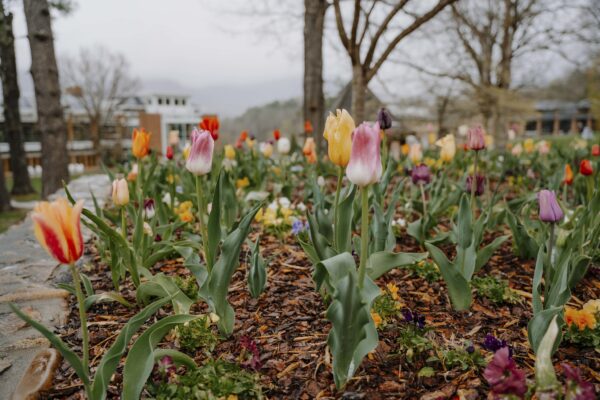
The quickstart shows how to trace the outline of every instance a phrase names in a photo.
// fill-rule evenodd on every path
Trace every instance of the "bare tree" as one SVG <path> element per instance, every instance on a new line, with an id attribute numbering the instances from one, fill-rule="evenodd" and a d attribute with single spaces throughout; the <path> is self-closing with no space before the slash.
<path id="1" fill-rule="evenodd" d="M 337 29 L 343 46 L 350 58 L 352 69 L 352 113 L 357 121 L 364 120 L 366 90 L 367 86 L 400 42 L 438 14 L 447 6 L 458 0 L 437 0 L 432 7 L 422 10 L 422 1 L 413 9 L 409 9 L 408 5 L 412 0 L 398 0 L 394 2 L 375 0 L 364 1 L 358 0 L 353 1 L 353 11 L 349 30 L 345 27 L 344 16 L 340 0 L 333 0 Z M 400 20 L 409 20 L 408 24 L 399 24 Z M 383 16 L 377 21 L 373 20 L 378 16 Z"/>
<path id="2" fill-rule="evenodd" d="M 101 128 L 114 118 L 114 113 L 119 104 L 127 97 L 133 94 L 138 86 L 138 81 L 130 76 L 129 65 L 125 57 L 121 54 L 113 53 L 102 47 L 87 49 L 82 49 L 77 58 L 66 58 L 62 69 L 63 85 L 85 111 L 90 123 L 90 132 L 96 154 L 100 154 Z"/>
<path id="3" fill-rule="evenodd" d="M 324 125 L 325 103 L 323 85 L 323 39 L 326 9 L 328 5 L 326 0 L 305 0 L 304 33 L 304 81 L 303 114 L 305 121 L 310 121 L 313 127 L 317 133 L 315 137 L 318 148 L 321 148 L 322 137 L 321 133 L 324 129 Z"/>
<path id="4" fill-rule="evenodd" d="M 23 133 L 19 109 L 19 101 L 20 95 L 17 72 L 13 30 L 12 26 L 13 14 L 4 10 L 4 2 L 0 0 L 0 74 L 2 82 L 3 99 L 4 123 L 6 139 L 8 140 L 10 149 L 10 164 L 13 180 L 12 194 L 16 195 L 21 194 L 28 194 L 34 192 L 30 179 L 27 168 L 26 154 L 24 148 L 24 144 Z"/>
<path id="5" fill-rule="evenodd" d="M 42 196 L 46 197 L 60 188 L 63 181 L 68 179 L 68 169 L 67 134 L 62 107 L 60 101 L 60 86 L 54 46 L 49 5 L 47 0 L 24 0 L 24 7 L 31 52 L 31 71 L 35 88 L 36 103 L 39 129 L 41 133 L 42 155 L 41 162 L 43 170 L 42 175 Z"/>

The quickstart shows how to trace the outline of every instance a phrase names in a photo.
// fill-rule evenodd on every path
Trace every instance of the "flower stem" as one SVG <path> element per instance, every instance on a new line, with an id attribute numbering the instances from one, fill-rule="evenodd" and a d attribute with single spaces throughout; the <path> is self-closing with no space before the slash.
<path id="1" fill-rule="evenodd" d="M 81 329 L 82 331 L 82 340 L 83 362 L 83 366 L 86 374 L 89 374 L 89 342 L 87 324 L 87 320 L 84 302 L 84 297 L 81 286 L 79 273 L 73 262 L 69 266 L 72 274 L 78 305 Z M 89 385 L 84 385 L 89 399 L 90 390 Z"/>
<path id="2" fill-rule="evenodd" d="M 358 282 L 359 288 L 363 288 L 364 279 L 366 271 L 366 266 L 368 258 L 369 229 L 369 218 L 368 211 L 369 213 L 368 200 L 368 192 L 369 186 L 366 186 L 361 189 L 361 202 L 362 206 L 361 217 L 361 247 Z"/>
<path id="3" fill-rule="evenodd" d="M 175 199 L 176 185 L 174 172 L 173 163 L 171 160 L 169 163 L 169 174 L 171 178 L 170 191 L 170 206 L 171 210 L 174 210 L 174 203 Z"/>
<path id="4" fill-rule="evenodd" d="M 203 246 L 204 250 L 204 256 L 207 267 L 208 272 L 210 273 L 212 269 L 212 259 L 210 256 L 208 248 L 208 235 L 206 227 L 204 223 L 204 215 L 206 211 L 206 207 L 202 193 L 202 184 L 200 176 L 196 176 L 196 192 L 198 204 L 198 217 L 202 239 Z"/>
<path id="5" fill-rule="evenodd" d="M 423 209 L 423 217 L 425 221 L 425 219 L 427 215 L 427 204 L 425 194 L 424 187 L 423 183 L 419 183 L 420 190 L 422 199 Z"/>
<path id="6" fill-rule="evenodd" d="M 123 206 L 120 207 L 121 221 L 121 228 L 123 237 L 127 242 L 127 224 L 126 220 L 125 207 Z"/>
<path id="7" fill-rule="evenodd" d="M 139 198 L 138 200 L 141 208 L 143 208 L 144 195 L 143 190 L 144 183 L 143 166 L 143 160 L 139 158 L 138 165 L 138 177 L 137 181 L 139 189 Z"/>
<path id="8" fill-rule="evenodd" d="M 476 183 L 477 170 L 478 164 L 478 151 L 475 151 L 474 162 L 474 167 L 472 179 L 471 184 L 471 205 L 472 209 L 473 219 L 474 221 L 476 217 L 476 205 L 475 201 Z"/>
<path id="9" fill-rule="evenodd" d="M 550 235 L 548 240 L 546 265 L 544 267 L 544 278 L 545 282 L 544 287 L 544 300 L 546 301 L 547 297 L 550 287 L 550 281 L 551 279 L 550 274 L 552 267 L 552 253 L 554 244 L 555 234 L 555 223 L 550 223 Z"/>
<path id="10" fill-rule="evenodd" d="M 338 169 L 338 175 L 336 191 L 334 203 L 333 205 L 334 209 L 334 235 L 333 240 L 334 244 L 334 248 L 339 252 L 337 241 L 337 231 L 339 226 L 338 221 L 338 213 L 339 199 L 342 185 L 343 175 L 343 171 L 344 173 L 343 167 L 339 166 Z"/>

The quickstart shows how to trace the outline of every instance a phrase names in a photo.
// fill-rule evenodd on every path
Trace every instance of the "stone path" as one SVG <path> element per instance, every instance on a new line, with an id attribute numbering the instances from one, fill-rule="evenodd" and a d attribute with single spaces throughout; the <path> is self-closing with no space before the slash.
<path id="1" fill-rule="evenodd" d="M 9 399 L 24 372 L 37 352 L 49 346 L 47 340 L 31 327 L 27 326 L 9 310 L 8 302 L 13 302 L 49 328 L 63 324 L 66 316 L 66 292 L 55 288 L 54 280 L 61 277 L 57 276 L 57 263 L 43 250 L 34 237 L 31 219 L 27 217 L 22 223 L 12 227 L 0 236 L 0 399 Z M 94 209 L 90 192 L 93 192 L 101 206 L 110 193 L 110 183 L 106 175 L 87 175 L 76 179 L 69 184 L 69 189 L 75 199 L 85 199 L 85 208 Z M 64 189 L 50 197 L 64 196 Z M 91 233 L 84 231 L 84 240 L 89 239 Z"/>

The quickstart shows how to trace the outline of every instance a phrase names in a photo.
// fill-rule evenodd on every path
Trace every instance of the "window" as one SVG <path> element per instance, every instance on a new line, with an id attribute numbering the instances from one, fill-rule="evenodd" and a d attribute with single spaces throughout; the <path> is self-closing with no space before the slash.
<path id="1" fill-rule="evenodd" d="M 162 99 L 160 96 L 158 99 L 158 104 L 161 105 L 162 105 Z"/>
<path id="2" fill-rule="evenodd" d="M 175 98 L 174 103 L 176 106 L 179 105 L 179 101 L 180 100 L 176 99 Z"/>
<path id="3" fill-rule="evenodd" d="M 182 105 L 186 105 L 186 100 L 184 99 L 182 99 L 181 102 Z"/>
<path id="4" fill-rule="evenodd" d="M 170 105 L 170 98 L 166 98 L 166 105 Z"/>

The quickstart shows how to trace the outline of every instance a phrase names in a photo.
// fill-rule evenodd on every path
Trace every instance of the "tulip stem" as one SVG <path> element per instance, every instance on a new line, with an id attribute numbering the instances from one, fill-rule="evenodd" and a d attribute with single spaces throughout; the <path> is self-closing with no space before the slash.
<path id="1" fill-rule="evenodd" d="M 546 301 L 548 293 L 550 286 L 550 282 L 551 278 L 550 275 L 552 267 L 552 253 L 554 245 L 555 233 L 555 223 L 550 223 L 550 235 L 548 240 L 547 251 L 547 257 L 546 264 L 544 270 L 544 278 L 545 282 L 544 287 L 544 300 Z"/>
<path id="2" fill-rule="evenodd" d="M 342 166 L 338 166 L 338 175 L 336 191 L 334 203 L 334 222 L 333 220 L 334 226 L 334 238 L 333 236 L 334 247 L 339 253 L 341 249 L 338 249 L 337 238 L 337 232 L 339 224 L 338 223 L 338 212 L 339 200 L 342 184 L 343 178 L 343 174 L 344 170 Z"/>
<path id="3" fill-rule="evenodd" d="M 123 237 L 127 242 L 127 224 L 126 220 L 125 207 L 123 206 L 120 207 L 121 221 L 121 228 Z"/>
<path id="4" fill-rule="evenodd" d="M 81 287 L 80 278 L 79 273 L 74 263 L 70 263 L 69 266 L 72 274 L 78 305 L 81 329 L 82 329 L 82 340 L 83 362 L 83 366 L 86 374 L 89 374 L 89 344 L 87 324 L 87 320 L 84 302 L 84 296 Z M 88 385 L 84 384 L 87 395 L 88 393 L 88 398 L 91 399 Z"/>
<path id="5" fill-rule="evenodd" d="M 425 193 L 424 188 L 424 186 L 422 182 L 419 184 L 422 199 L 423 209 L 423 219 L 424 221 L 426 217 L 427 219 L 427 205 Z"/>
<path id="6" fill-rule="evenodd" d="M 176 188 L 175 178 L 173 165 L 173 161 L 169 161 L 169 174 L 171 178 L 170 186 L 169 190 L 170 194 L 170 206 L 171 210 L 174 210 L 174 204 Z"/>
<path id="7" fill-rule="evenodd" d="M 139 204 L 142 209 L 143 207 L 144 196 L 143 191 L 144 180 L 143 169 L 143 160 L 139 158 L 138 165 L 138 172 L 139 170 L 138 176 L 138 180 L 137 178 L 139 189 Z"/>
<path id="8" fill-rule="evenodd" d="M 206 211 L 206 207 L 202 193 L 202 184 L 200 176 L 196 175 L 195 177 L 196 181 L 196 191 L 198 203 L 198 216 L 200 227 L 200 231 L 202 236 L 202 240 L 204 252 L 204 256 L 207 267 L 208 272 L 210 273 L 212 269 L 212 260 L 209 254 L 208 245 L 208 235 L 206 227 L 204 223 L 204 214 Z"/>
<path id="9" fill-rule="evenodd" d="M 475 196 L 477 181 L 476 181 L 478 162 L 478 151 L 475 151 L 474 162 L 474 167 L 472 179 L 471 184 L 471 205 L 472 209 L 473 219 L 474 221 L 476 217 L 476 209 Z"/>
<path id="10" fill-rule="evenodd" d="M 369 229 L 369 217 L 368 196 L 368 192 L 369 186 L 364 186 L 361 191 L 361 202 L 362 206 L 361 215 L 361 247 L 358 282 L 359 288 L 363 287 L 366 270 L 366 266 L 368 257 Z"/>

